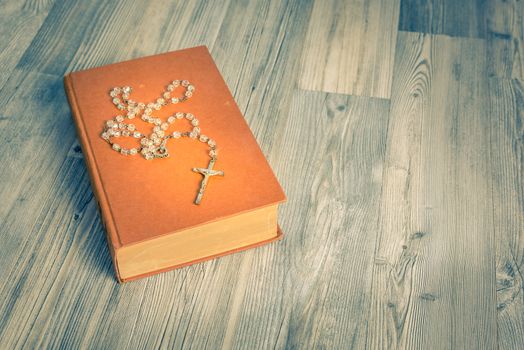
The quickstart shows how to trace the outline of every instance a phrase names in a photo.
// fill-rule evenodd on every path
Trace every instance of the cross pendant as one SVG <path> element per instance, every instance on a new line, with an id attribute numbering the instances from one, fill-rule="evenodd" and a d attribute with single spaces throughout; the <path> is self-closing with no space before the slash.
<path id="1" fill-rule="evenodd" d="M 224 172 L 219 170 L 214 170 L 212 169 L 214 164 L 216 160 L 215 158 L 212 158 L 209 163 L 208 167 L 206 168 L 193 168 L 192 170 L 195 172 L 202 174 L 204 177 L 201 182 L 199 190 L 196 198 L 194 202 L 196 205 L 200 204 L 203 194 L 210 176 L 216 176 L 214 175 L 224 176 Z"/>

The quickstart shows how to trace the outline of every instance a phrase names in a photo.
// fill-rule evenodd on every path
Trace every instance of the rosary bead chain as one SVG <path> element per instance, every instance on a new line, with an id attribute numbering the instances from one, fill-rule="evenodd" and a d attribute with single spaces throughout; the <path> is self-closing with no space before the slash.
<path id="1" fill-rule="evenodd" d="M 176 139 L 186 137 L 199 140 L 209 146 L 209 155 L 212 160 L 216 160 L 218 153 L 215 141 L 207 136 L 202 134 L 198 119 L 191 113 L 178 112 L 168 117 L 166 121 L 153 116 L 153 111 L 157 111 L 170 103 L 175 104 L 183 102 L 192 97 L 195 88 L 188 80 L 173 80 L 166 88 L 164 92 L 154 102 L 144 103 L 130 99 L 131 87 L 127 86 L 113 88 L 109 93 L 116 108 L 125 111 L 125 115 L 117 115 L 112 120 L 107 120 L 101 137 L 111 145 L 112 149 L 123 155 L 132 155 L 141 154 L 145 159 L 164 158 L 168 156 L 166 145 L 168 139 L 172 138 Z M 144 121 L 154 125 L 152 133 L 148 136 L 138 130 L 134 124 L 128 124 L 124 122 L 125 118 L 131 120 L 138 116 Z M 188 132 L 175 131 L 171 133 L 166 133 L 172 123 L 181 119 L 188 119 L 193 129 Z M 140 140 L 140 146 L 135 148 L 125 148 L 111 140 L 119 137 L 132 137 Z M 178 97 L 173 97 L 173 92 L 180 86 L 185 88 L 183 95 Z"/>

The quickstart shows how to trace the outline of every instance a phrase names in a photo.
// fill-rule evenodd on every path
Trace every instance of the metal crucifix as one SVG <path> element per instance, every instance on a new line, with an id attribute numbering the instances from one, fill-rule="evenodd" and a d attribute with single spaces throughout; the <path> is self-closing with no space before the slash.
<path id="1" fill-rule="evenodd" d="M 224 172 L 220 170 L 214 170 L 212 169 L 214 164 L 216 160 L 215 158 L 212 158 L 209 163 L 207 168 L 193 168 L 192 171 L 202 174 L 204 177 L 201 182 L 199 191 L 195 200 L 194 203 L 198 205 L 200 203 L 205 189 L 210 176 L 214 176 L 216 175 L 220 176 L 224 176 Z"/>

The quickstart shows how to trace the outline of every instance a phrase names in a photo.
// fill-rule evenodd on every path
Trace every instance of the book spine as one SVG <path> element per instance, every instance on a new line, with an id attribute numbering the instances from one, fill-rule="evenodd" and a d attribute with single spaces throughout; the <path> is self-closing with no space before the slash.
<path id="1" fill-rule="evenodd" d="M 121 246 L 112 217 L 110 208 L 100 177 L 98 170 L 93 157 L 93 152 L 87 137 L 84 124 L 77 102 L 71 74 L 64 76 L 64 85 L 66 94 L 71 108 L 71 112 L 76 128 L 78 137 L 85 161 L 86 167 L 89 173 L 94 194 L 101 218 L 102 224 L 106 233 L 106 236 L 116 275 L 118 282 L 123 282 L 120 276 L 118 266 L 116 250 Z"/>

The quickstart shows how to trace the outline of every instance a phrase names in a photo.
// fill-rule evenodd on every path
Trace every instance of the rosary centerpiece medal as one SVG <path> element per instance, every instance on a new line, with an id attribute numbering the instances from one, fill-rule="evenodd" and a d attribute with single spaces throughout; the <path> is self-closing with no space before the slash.
<path id="1" fill-rule="evenodd" d="M 218 154 L 216 141 L 203 134 L 202 135 L 198 119 L 191 113 L 178 112 L 168 117 L 165 121 L 152 114 L 168 104 L 177 104 L 188 100 L 194 94 L 195 88 L 188 80 L 175 80 L 168 84 L 162 95 L 153 102 L 148 103 L 136 102 L 129 97 L 132 90 L 130 86 L 114 87 L 109 93 L 113 103 L 122 113 L 106 121 L 101 137 L 111 146 L 113 150 L 125 156 L 141 154 L 147 160 L 159 158 L 165 158 L 169 156 L 168 150 L 166 146 L 169 139 L 179 139 L 185 137 L 199 141 L 208 145 L 210 159 L 207 168 L 193 168 L 192 171 L 203 176 L 194 204 L 200 204 L 205 190 L 210 177 L 217 176 L 225 176 L 223 171 L 213 169 Z M 125 121 L 139 118 L 146 122 L 154 125 L 152 132 L 147 135 L 138 130 L 135 125 Z M 120 137 L 132 137 L 140 140 L 140 146 L 135 148 L 126 148 L 112 141 Z M 182 118 L 191 124 L 191 131 L 183 132 L 179 131 L 167 132 L 171 125 Z M 185 88 L 184 94 L 177 97 L 172 96 L 175 90 L 180 87 Z"/>

